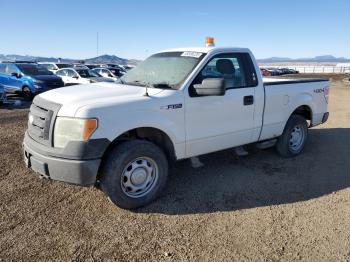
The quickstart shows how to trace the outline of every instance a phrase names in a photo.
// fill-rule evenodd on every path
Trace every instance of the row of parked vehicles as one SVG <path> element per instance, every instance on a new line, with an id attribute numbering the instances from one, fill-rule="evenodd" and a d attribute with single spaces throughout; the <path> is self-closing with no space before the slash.
<path id="1" fill-rule="evenodd" d="M 297 74 L 300 72 L 298 71 L 293 69 L 287 68 L 263 68 L 261 67 L 260 69 L 263 76 L 274 76 L 290 74 Z"/>
<path id="2" fill-rule="evenodd" d="M 3 101 L 6 94 L 19 94 L 26 100 L 30 100 L 36 95 L 54 88 L 72 85 L 93 83 L 100 82 L 113 82 L 126 73 L 126 71 L 133 67 L 127 66 L 123 66 L 115 64 L 90 64 L 86 65 L 80 64 L 56 63 L 51 63 L 47 62 L 39 63 L 24 61 L 6 61 L 0 63 L 0 90 L 5 90 L 0 95 L 0 100 Z"/>

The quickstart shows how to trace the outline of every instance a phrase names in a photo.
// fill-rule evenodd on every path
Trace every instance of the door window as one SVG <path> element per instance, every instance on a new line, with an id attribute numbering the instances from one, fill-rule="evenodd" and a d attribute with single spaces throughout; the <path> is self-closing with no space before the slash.
<path id="1" fill-rule="evenodd" d="M 2 64 L 1 66 L 0 64 L 0 74 L 5 74 L 6 72 L 6 65 Z"/>
<path id="2" fill-rule="evenodd" d="M 42 64 L 42 67 L 43 65 L 46 69 L 51 70 L 56 70 L 56 69 L 55 65 L 51 64 Z"/>
<path id="3" fill-rule="evenodd" d="M 239 88 L 252 87 L 257 85 L 257 80 L 254 66 L 248 53 L 230 53 L 228 54 L 222 54 L 214 56 L 206 65 L 200 72 L 195 79 L 189 89 L 190 96 L 197 96 L 195 90 L 193 86 L 195 84 L 201 84 L 204 79 L 211 78 L 223 78 L 225 83 L 226 89 L 232 89 Z"/>
<path id="4" fill-rule="evenodd" d="M 56 75 L 61 76 L 63 77 L 67 75 L 67 71 L 66 73 L 67 70 L 60 70 L 56 72 Z"/>
<path id="5" fill-rule="evenodd" d="M 78 76 L 73 70 L 66 70 L 67 72 L 67 76 L 69 77 L 73 77 Z"/>
<path id="6" fill-rule="evenodd" d="M 10 75 L 14 73 L 19 73 L 19 71 L 15 65 L 10 64 L 6 66 L 6 74 Z"/>

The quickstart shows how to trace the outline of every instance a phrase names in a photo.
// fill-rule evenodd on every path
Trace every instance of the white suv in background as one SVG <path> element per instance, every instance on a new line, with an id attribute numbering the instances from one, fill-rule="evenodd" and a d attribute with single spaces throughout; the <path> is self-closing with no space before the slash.
<path id="1" fill-rule="evenodd" d="M 93 71 L 104 77 L 111 79 L 115 81 L 118 79 L 118 78 L 119 77 L 114 74 L 109 69 L 105 68 L 95 68 L 91 70 Z"/>
<path id="2" fill-rule="evenodd" d="M 65 86 L 72 85 L 83 84 L 87 84 L 99 82 L 114 82 L 114 81 L 108 78 L 103 77 L 97 73 L 89 69 L 81 68 L 64 68 L 57 71 L 56 70 L 56 75 L 62 78 L 63 82 L 64 82 Z"/>
<path id="3" fill-rule="evenodd" d="M 38 64 L 50 71 L 54 73 L 55 73 L 60 69 L 64 68 L 68 68 L 73 67 L 71 64 L 65 63 L 61 63 L 45 62 L 39 62 Z"/>

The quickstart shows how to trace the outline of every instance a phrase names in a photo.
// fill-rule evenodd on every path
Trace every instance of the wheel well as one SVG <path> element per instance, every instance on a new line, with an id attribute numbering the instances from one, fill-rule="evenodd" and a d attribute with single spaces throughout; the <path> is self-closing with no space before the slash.
<path id="1" fill-rule="evenodd" d="M 23 85 L 21 91 L 22 89 L 22 93 L 26 87 L 27 89 L 28 87 L 29 91 L 31 91 L 30 87 L 27 85 Z"/>
<path id="2" fill-rule="evenodd" d="M 109 146 L 104 154 L 105 155 L 110 150 L 119 144 L 129 140 L 136 139 L 143 139 L 152 142 L 158 146 L 163 150 L 167 157 L 169 161 L 175 161 L 176 159 L 175 151 L 174 146 L 171 140 L 167 134 L 160 130 L 156 128 L 146 127 L 141 127 L 143 128 L 138 128 L 127 131 L 122 134 L 115 139 Z"/>
<path id="3" fill-rule="evenodd" d="M 300 115 L 304 117 L 305 117 L 306 120 L 310 120 L 311 122 L 312 118 L 312 111 L 310 107 L 306 105 L 301 105 L 303 106 L 300 106 L 293 111 L 292 115 Z"/>

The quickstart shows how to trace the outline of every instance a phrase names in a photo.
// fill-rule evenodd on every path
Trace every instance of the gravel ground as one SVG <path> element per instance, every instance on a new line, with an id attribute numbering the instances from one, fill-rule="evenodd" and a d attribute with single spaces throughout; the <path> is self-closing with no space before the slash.
<path id="1" fill-rule="evenodd" d="M 102 192 L 95 188 L 84 188 L 41 179 L 33 172 L 25 168 L 22 160 L 21 143 L 26 126 L 27 109 L 0 109 L 0 261 L 65 260 L 83 261 L 108 260 L 122 261 L 131 260 L 182 261 L 184 260 L 207 261 L 350 261 L 350 82 L 337 75 L 333 79 L 330 100 L 330 118 L 328 123 L 310 130 L 308 143 L 303 154 L 293 159 L 282 159 L 271 149 L 262 151 L 254 150 L 246 157 L 237 157 L 229 150 L 200 157 L 205 167 L 197 169 L 192 169 L 188 160 L 176 163 L 166 191 L 162 197 L 147 207 L 134 211 L 128 211 L 117 208 L 107 200 Z"/>

